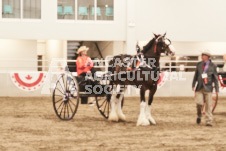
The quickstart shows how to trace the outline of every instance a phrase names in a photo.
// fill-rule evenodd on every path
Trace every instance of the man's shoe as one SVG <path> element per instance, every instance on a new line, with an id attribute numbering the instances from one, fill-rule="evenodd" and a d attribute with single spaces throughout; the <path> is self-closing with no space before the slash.
<path id="1" fill-rule="evenodd" d="M 212 124 L 211 123 L 207 123 L 206 126 L 212 127 Z"/>
<path id="2" fill-rule="evenodd" d="M 197 122 L 196 120 L 197 124 L 199 124 L 201 123 L 201 118 L 197 118 Z"/>

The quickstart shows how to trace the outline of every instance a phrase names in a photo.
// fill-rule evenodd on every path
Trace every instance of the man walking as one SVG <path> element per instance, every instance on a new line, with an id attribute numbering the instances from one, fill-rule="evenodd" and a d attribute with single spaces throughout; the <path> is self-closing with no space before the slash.
<path id="1" fill-rule="evenodd" d="M 193 81 L 192 86 L 193 91 L 195 91 L 195 99 L 197 107 L 197 124 L 200 124 L 202 115 L 201 109 L 205 101 L 205 108 L 206 122 L 206 126 L 212 126 L 212 101 L 213 81 L 215 85 L 216 94 L 217 93 L 219 92 L 218 79 L 217 75 L 216 66 L 210 59 L 211 55 L 208 51 L 205 52 L 203 52 L 201 56 L 202 57 L 202 61 L 197 64 L 195 73 Z M 196 87 L 196 82 L 197 82 L 197 86 Z"/>

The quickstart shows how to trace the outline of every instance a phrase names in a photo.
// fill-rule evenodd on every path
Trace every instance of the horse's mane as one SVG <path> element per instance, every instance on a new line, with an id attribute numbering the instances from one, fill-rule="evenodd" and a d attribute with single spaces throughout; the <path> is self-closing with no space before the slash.
<path id="1" fill-rule="evenodd" d="M 146 53 L 146 51 L 150 49 L 150 48 L 153 44 L 155 40 L 155 38 L 154 38 L 151 40 L 144 46 L 143 47 L 142 53 Z"/>

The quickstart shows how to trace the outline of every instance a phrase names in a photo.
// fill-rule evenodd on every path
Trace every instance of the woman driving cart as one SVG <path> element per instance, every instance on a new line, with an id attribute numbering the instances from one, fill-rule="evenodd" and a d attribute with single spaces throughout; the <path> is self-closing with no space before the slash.
<path id="1" fill-rule="evenodd" d="M 92 73 L 92 77 L 94 73 L 95 72 L 93 66 L 94 68 L 94 65 L 90 57 L 88 55 L 87 57 L 87 52 L 89 49 L 89 48 L 85 46 L 81 46 L 78 50 L 77 53 L 79 56 L 78 55 L 76 63 L 77 69 L 77 78 L 80 84 L 78 85 L 80 85 L 80 89 L 81 91 L 85 91 L 85 85 L 90 84 L 88 81 L 85 81 L 85 77 L 87 73 Z M 87 104 L 88 100 L 88 97 L 81 97 L 81 103 L 83 104 Z M 93 105 L 93 100 L 88 101 L 91 102 L 88 104 Z"/>
<path id="2" fill-rule="evenodd" d="M 77 69 L 77 76 L 84 76 L 87 74 L 85 73 L 90 73 L 92 68 L 93 68 L 94 65 L 90 57 L 87 56 L 87 52 L 89 49 L 88 47 L 84 46 L 83 46 L 79 48 L 77 52 L 77 53 L 79 56 L 78 55 L 76 63 Z"/>

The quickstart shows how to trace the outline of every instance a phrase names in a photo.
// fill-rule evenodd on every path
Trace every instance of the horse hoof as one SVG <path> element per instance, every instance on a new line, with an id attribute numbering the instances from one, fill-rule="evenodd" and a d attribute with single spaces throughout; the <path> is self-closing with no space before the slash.
<path id="1" fill-rule="evenodd" d="M 156 125 L 156 124 L 155 120 L 151 117 L 147 117 L 147 118 L 150 123 L 150 124 L 155 125 Z"/>
<path id="2" fill-rule="evenodd" d="M 118 115 L 120 121 L 126 121 L 126 118 L 124 114 L 119 114 L 121 115 Z"/>
<path id="3" fill-rule="evenodd" d="M 108 119 L 109 121 L 118 122 L 119 120 L 119 116 L 118 118 L 117 114 L 110 114 Z"/>
<path id="4" fill-rule="evenodd" d="M 148 122 L 145 122 L 141 123 L 137 123 L 137 126 L 149 126 L 151 124 Z"/>
<path id="5" fill-rule="evenodd" d="M 143 120 L 138 120 L 137 125 L 138 126 L 146 126 L 150 125 L 150 122 L 146 119 L 141 119 Z"/>
<path id="6" fill-rule="evenodd" d="M 115 117 L 116 118 L 110 118 L 109 116 L 108 120 L 114 122 L 118 122 L 119 120 L 119 119 Z"/>

